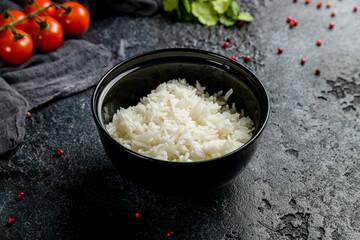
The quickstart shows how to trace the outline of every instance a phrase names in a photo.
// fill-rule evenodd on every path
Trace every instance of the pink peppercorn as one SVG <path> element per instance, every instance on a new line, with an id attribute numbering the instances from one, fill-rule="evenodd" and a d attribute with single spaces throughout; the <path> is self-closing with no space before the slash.
<path id="1" fill-rule="evenodd" d="M 317 2 L 317 6 L 319 9 L 322 5 L 322 2 Z"/>
<path id="2" fill-rule="evenodd" d="M 329 27 L 331 29 L 334 27 L 335 23 L 334 22 L 330 22 Z"/>
<path id="3" fill-rule="evenodd" d="M 287 17 L 287 22 L 291 22 L 292 21 L 292 17 L 290 16 Z"/>
<path id="4" fill-rule="evenodd" d="M 9 225 L 12 225 L 15 221 L 15 219 L 11 217 L 10 217 L 7 222 L 8 222 Z"/>
<path id="5" fill-rule="evenodd" d="M 137 219 L 141 218 L 142 214 L 140 212 L 136 212 L 135 215 L 135 216 Z"/>
<path id="6" fill-rule="evenodd" d="M 246 23 L 243 21 L 239 21 L 238 24 L 239 27 L 241 27 Z"/>
<path id="7" fill-rule="evenodd" d="M 310 2 L 310 0 L 306 0 L 305 3 L 305 4 L 309 4 Z"/>
<path id="8" fill-rule="evenodd" d="M 17 195 L 18 200 L 19 199 L 23 199 L 24 195 L 25 195 L 24 192 L 19 192 Z"/>
<path id="9" fill-rule="evenodd" d="M 244 61 L 247 62 L 250 60 L 250 55 L 246 55 L 244 58 Z"/>
<path id="10" fill-rule="evenodd" d="M 235 56 L 231 56 L 230 58 L 235 61 L 236 61 L 236 57 Z"/>
<path id="11" fill-rule="evenodd" d="M 293 19 L 290 23 L 289 25 L 290 27 L 291 28 L 297 25 L 298 23 L 299 22 L 295 19 Z"/>
<path id="12" fill-rule="evenodd" d="M 358 8 L 357 6 L 354 6 L 353 11 L 356 12 L 357 12 Z"/>
<path id="13" fill-rule="evenodd" d="M 174 234 L 174 232 L 172 231 L 168 231 L 167 234 L 167 238 L 169 238 L 173 236 Z"/>
<path id="14" fill-rule="evenodd" d="M 317 40 L 317 45 L 320 46 L 322 45 L 322 41 L 321 40 Z"/>
<path id="15" fill-rule="evenodd" d="M 279 47 L 278 49 L 278 53 L 281 54 L 283 52 L 283 48 Z"/>
<path id="16" fill-rule="evenodd" d="M 57 155 L 59 155 L 60 156 L 64 154 L 64 151 L 62 149 L 58 149 L 57 151 Z"/>
<path id="17" fill-rule="evenodd" d="M 304 65 L 305 63 L 306 62 L 304 58 L 301 59 L 301 64 Z"/>
<path id="18" fill-rule="evenodd" d="M 224 42 L 223 45 L 224 48 L 228 48 L 229 46 L 229 42 Z"/>

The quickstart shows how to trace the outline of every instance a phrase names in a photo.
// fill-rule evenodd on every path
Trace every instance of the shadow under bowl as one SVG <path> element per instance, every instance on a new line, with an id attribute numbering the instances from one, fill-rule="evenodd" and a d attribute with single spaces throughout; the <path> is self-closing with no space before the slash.
<path id="1" fill-rule="evenodd" d="M 233 181 L 246 166 L 255 152 L 262 132 L 268 120 L 270 109 L 268 94 L 259 79 L 250 71 L 239 63 L 217 54 L 205 51 L 192 49 L 166 49 L 149 52 L 129 59 L 120 63 L 107 72 L 101 79 L 95 89 L 92 98 L 92 112 L 104 148 L 114 167 L 124 176 L 136 184 L 146 189 L 165 194 L 175 195 L 201 193 L 215 190 Z M 246 116 L 250 116 L 254 123 L 253 137 L 243 146 L 223 156 L 209 160 L 194 162 L 172 162 L 154 159 L 137 153 L 123 146 L 112 138 L 104 126 L 111 121 L 114 113 L 121 107 L 125 108 L 136 105 L 140 99 L 148 94 L 160 84 L 170 80 L 184 78 L 194 87 L 197 80 L 202 86 L 206 86 L 206 91 L 213 94 L 221 90 L 225 93 L 232 87 L 233 92 L 228 101 L 230 106 L 234 102 L 238 110 L 243 109 Z"/>

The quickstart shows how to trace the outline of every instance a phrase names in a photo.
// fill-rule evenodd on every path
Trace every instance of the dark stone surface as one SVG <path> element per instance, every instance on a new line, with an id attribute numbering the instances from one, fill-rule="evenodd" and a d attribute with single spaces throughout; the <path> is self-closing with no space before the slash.
<path id="1" fill-rule="evenodd" d="M 130 184 L 123 191 L 121 184 L 129 184 L 113 169 L 102 148 L 90 112 L 91 89 L 79 94 L 48 104 L 32 111 L 32 117 L 26 120 L 25 142 L 15 150 L 0 157 L 0 239 L 104 239 L 115 235 L 117 239 L 166 239 L 167 230 L 173 230 L 175 239 L 360 239 L 360 171 L 359 158 L 360 123 L 359 119 L 360 97 L 360 13 L 351 11 L 358 1 L 333 1 L 330 10 L 324 6 L 317 10 L 315 0 L 306 6 L 302 0 L 295 4 L 291 1 L 250 1 L 242 1 L 241 7 L 253 11 L 256 20 L 250 25 L 242 28 L 205 27 L 198 24 L 174 22 L 160 15 L 150 18 L 114 17 L 93 22 L 91 29 L 82 37 L 95 43 L 102 43 L 115 53 L 120 51 L 128 57 L 149 50 L 170 47 L 191 47 L 209 50 L 228 56 L 232 55 L 241 58 L 248 53 L 253 58 L 246 65 L 260 77 L 271 94 L 272 114 L 259 148 L 250 164 L 234 184 L 212 195 L 194 198 L 166 197 L 142 190 Z M 291 29 L 285 22 L 288 14 L 299 20 L 299 25 Z M 228 35 L 233 39 L 228 50 L 220 47 Z M 24 199 L 17 202 L 16 197 L 18 191 L 26 192 Z M 15 223 L 11 226 L 6 225 L 7 217 L 15 217 Z M 64 149 L 64 155 L 60 157 L 55 155 L 57 147 Z M 135 219 L 134 214 L 137 210 L 143 213 L 142 219 Z M 119 49 L 120 41 L 127 41 L 128 48 Z M 336 22 L 333 30 L 327 29 L 330 21 Z M 335 19 L 330 16 L 331 10 L 338 11 Z M 282 55 L 277 54 L 277 47 L 284 47 Z M 317 38 L 324 42 L 321 47 L 316 46 Z M 307 61 L 304 66 L 299 63 L 303 56 Z M 321 69 L 321 75 L 315 76 L 315 69 Z M 50 171 L 51 175 L 45 175 L 46 170 Z"/>

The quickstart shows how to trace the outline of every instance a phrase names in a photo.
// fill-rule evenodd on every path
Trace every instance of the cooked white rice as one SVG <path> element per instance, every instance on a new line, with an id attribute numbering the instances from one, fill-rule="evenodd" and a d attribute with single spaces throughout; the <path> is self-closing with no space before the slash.
<path id="1" fill-rule="evenodd" d="M 107 130 L 112 137 L 121 144 L 130 149 L 143 155 L 162 160 L 187 162 L 205 160 L 218 157 L 228 153 L 238 148 L 247 142 L 251 138 L 253 129 L 253 121 L 248 117 L 244 117 L 244 111 L 236 112 L 235 103 L 231 108 L 227 105 L 227 101 L 234 90 L 231 89 L 221 98 L 222 90 L 211 97 L 197 81 L 196 88 L 188 84 L 184 78 L 178 80 L 171 80 L 165 83 L 161 84 L 154 90 L 140 101 L 137 105 L 127 108 L 120 108 L 114 115 L 111 122 L 106 125 Z"/>

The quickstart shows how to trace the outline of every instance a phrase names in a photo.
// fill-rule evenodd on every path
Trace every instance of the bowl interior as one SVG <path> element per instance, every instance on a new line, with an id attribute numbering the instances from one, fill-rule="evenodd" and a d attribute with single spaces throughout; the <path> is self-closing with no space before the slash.
<path id="1" fill-rule="evenodd" d="M 97 104 L 96 113 L 103 127 L 111 120 L 114 113 L 121 107 L 127 107 L 135 105 L 145 96 L 162 83 L 174 79 L 184 78 L 194 87 L 197 80 L 202 86 L 206 86 L 206 91 L 213 95 L 222 89 L 224 95 L 231 87 L 234 92 L 230 97 L 228 102 L 230 106 L 234 102 L 238 111 L 244 108 L 245 116 L 250 116 L 254 122 L 255 132 L 254 130 L 253 137 L 259 132 L 265 123 L 267 118 L 269 105 L 266 92 L 262 85 L 252 73 L 240 64 L 221 56 L 207 52 L 190 50 L 178 50 L 159 51 L 151 53 L 131 59 L 116 66 L 106 75 L 105 75 L 95 91 L 95 97 Z"/>

